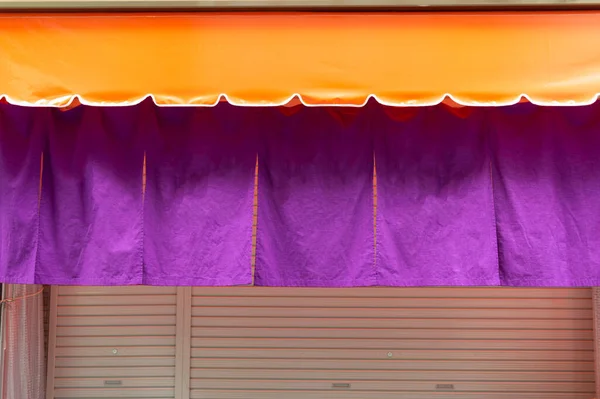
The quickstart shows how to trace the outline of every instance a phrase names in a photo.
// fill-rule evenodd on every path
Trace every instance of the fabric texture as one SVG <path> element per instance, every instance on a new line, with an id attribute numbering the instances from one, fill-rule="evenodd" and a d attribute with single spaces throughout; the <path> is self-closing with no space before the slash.
<path id="1" fill-rule="evenodd" d="M 368 113 L 344 116 L 341 111 L 316 108 L 304 108 L 289 116 L 275 114 L 264 128 L 259 153 L 258 216 L 255 284 L 267 286 L 367 286 L 376 284 L 374 264 L 372 175 L 373 167 L 372 138 L 368 131 Z"/>
<path id="2" fill-rule="evenodd" d="M 382 116 L 374 118 L 375 154 L 377 173 L 377 266 L 379 284 L 393 286 L 423 286 L 454 285 L 487 286 L 499 284 L 496 238 L 491 180 L 491 168 L 486 134 L 483 130 L 483 114 L 476 113 L 465 118 L 455 115 L 444 107 L 422 109 L 408 121 L 396 121 Z"/>
<path id="3" fill-rule="evenodd" d="M 40 164 L 48 111 L 0 105 L 0 279 L 5 283 L 19 283 L 30 284 L 34 283 L 37 263 L 39 216 L 38 204 L 40 181 Z"/>
<path id="4" fill-rule="evenodd" d="M 103 285 L 140 284 L 143 282 L 142 170 L 143 160 L 143 150 L 138 139 L 140 125 L 137 117 L 142 108 L 124 108 L 112 109 L 108 112 L 103 108 L 82 107 L 66 112 L 53 110 L 44 155 L 40 209 L 40 241 L 35 283 L 56 284 Z"/>
<path id="5" fill-rule="evenodd" d="M 494 194 L 496 207 L 501 276 L 501 284 L 512 286 L 600 286 L 600 120 L 597 106 L 591 107 L 547 110 L 523 104 L 503 111 L 493 111 L 489 126 L 493 130 L 494 170 Z"/>
<path id="6" fill-rule="evenodd" d="M 158 108 L 147 102 L 134 107 L 114 108 L 79 107 L 66 111 L 0 105 L 0 281 L 7 283 L 89 285 L 128 285 L 133 284 L 219 286 L 256 284 L 266 286 L 346 287 L 353 286 L 600 286 L 600 130 L 599 107 L 547 108 L 524 104 L 503 108 L 386 108 L 374 103 L 360 108 L 242 108 L 226 105 L 210 108 Z M 256 243 L 253 247 L 253 200 L 258 202 Z M 258 161 L 258 193 L 255 199 L 255 172 Z"/>
<path id="7" fill-rule="evenodd" d="M 235 113 L 230 105 L 213 110 L 204 108 L 184 109 L 156 109 L 157 138 L 148 141 L 156 145 L 148 148 L 144 222 L 144 236 L 145 284 L 160 285 L 251 285 L 252 213 L 256 157 L 255 140 L 253 130 L 256 124 L 245 116 L 250 115 L 242 109 Z"/>

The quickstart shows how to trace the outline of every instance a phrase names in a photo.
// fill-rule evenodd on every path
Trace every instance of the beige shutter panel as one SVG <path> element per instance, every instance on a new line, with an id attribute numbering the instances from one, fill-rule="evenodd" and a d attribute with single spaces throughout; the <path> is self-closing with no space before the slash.
<path id="1" fill-rule="evenodd" d="M 198 399 L 355 399 L 590 399 L 594 397 L 594 363 L 591 290 L 587 289 L 436 288 L 406 288 L 319 289 L 236 287 L 215 289 L 197 288 L 193 290 L 192 304 L 191 399 Z"/>
<path id="2" fill-rule="evenodd" d="M 590 399 L 594 397 L 594 363 L 591 289 L 437 288 L 410 288 L 316 289 L 243 287 L 221 288 L 194 288 L 190 306 L 187 289 L 148 287 L 53 287 L 50 327 L 50 369 L 48 399 L 126 399 L 195 399 L 281 399 L 506 399 Z M 180 348 L 177 362 L 182 364 L 176 367 L 176 348 Z M 176 315 L 178 293 L 180 315 Z"/>
<path id="3" fill-rule="evenodd" d="M 50 361 L 49 366 L 53 365 L 53 371 L 49 373 L 48 399 L 126 398 L 153 399 L 173 399 L 175 394 L 176 288 L 149 287 L 53 287 L 50 323 Z"/>

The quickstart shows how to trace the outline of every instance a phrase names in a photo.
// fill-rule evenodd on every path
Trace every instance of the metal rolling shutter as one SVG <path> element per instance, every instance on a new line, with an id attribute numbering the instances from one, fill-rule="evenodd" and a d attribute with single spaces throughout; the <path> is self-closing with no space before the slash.
<path id="1" fill-rule="evenodd" d="M 194 288 L 192 299 L 191 369 L 190 394 L 191 399 L 308 399 L 319 398 L 336 399 L 590 399 L 594 397 L 594 361 L 591 289 L 435 288 L 411 289 L 374 288 L 354 289 L 235 288 Z"/>
<path id="2" fill-rule="evenodd" d="M 52 287 L 52 305 L 50 319 L 48 399 L 79 398 L 111 398 L 170 399 L 175 397 L 176 308 L 176 288 L 148 287 Z"/>

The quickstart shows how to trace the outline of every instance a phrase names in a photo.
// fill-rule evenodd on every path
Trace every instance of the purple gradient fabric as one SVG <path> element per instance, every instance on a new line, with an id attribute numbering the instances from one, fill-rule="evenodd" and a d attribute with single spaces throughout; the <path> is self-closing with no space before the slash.
<path id="1" fill-rule="evenodd" d="M 489 123 L 493 138 L 494 170 L 494 194 L 496 206 L 501 278 L 502 286 L 600 286 L 600 115 L 598 106 L 562 109 L 549 109 L 523 104 L 506 109 L 491 111 Z"/>
<path id="2" fill-rule="evenodd" d="M 600 116 L 600 106 L 569 108 L 546 108 L 527 105 L 490 109 L 450 110 L 444 106 L 394 111 L 374 104 L 358 109 L 336 108 L 241 108 L 225 105 L 209 108 L 159 108 L 147 103 L 127 108 L 91 108 L 82 106 L 68 111 L 0 105 L 0 282 L 79 285 L 247 285 L 278 286 L 346 287 L 351 286 L 600 286 Z M 256 159 L 259 163 L 257 246 L 254 275 L 252 269 L 252 224 Z M 376 197 L 373 187 L 375 171 L 377 176 Z"/>
<path id="3" fill-rule="evenodd" d="M 67 112 L 52 109 L 44 156 L 40 210 L 40 236 L 36 283 L 52 284 L 105 285 L 142 284 L 143 278 L 142 173 L 143 151 L 138 120 L 139 108 L 115 108 L 108 112 L 103 108 L 78 107 Z"/>
<path id="4" fill-rule="evenodd" d="M 145 284 L 158 285 L 193 285 L 212 286 L 247 285 L 252 283 L 251 266 L 253 202 L 256 153 L 254 129 L 257 124 L 251 119 L 253 114 L 241 109 L 235 111 L 231 105 L 215 108 L 162 108 L 155 111 L 157 137 L 148 141 L 154 144 L 147 152 L 147 173 L 144 220 L 144 234 Z"/>
<path id="5" fill-rule="evenodd" d="M 369 114 L 344 115 L 342 111 L 319 108 L 304 108 L 290 116 L 275 113 L 263 130 L 259 152 L 258 222 L 255 284 L 263 286 L 306 286 L 331 287 L 367 286 L 376 284 L 374 264 L 373 198 L 373 156 L 372 137 L 369 131 Z"/>
<path id="6" fill-rule="evenodd" d="M 419 110 L 409 121 L 396 122 L 382 114 L 374 118 L 375 152 L 377 176 L 377 267 L 379 284 L 393 286 L 433 286 L 446 285 L 469 286 L 499 285 L 496 238 L 491 180 L 491 169 L 487 138 L 484 129 L 483 114 L 476 112 L 465 118 L 458 117 L 443 106 Z"/>
<path id="7" fill-rule="evenodd" d="M 4 283 L 34 283 L 37 257 L 39 216 L 38 205 L 40 178 L 40 164 L 43 141 L 44 127 L 47 121 L 47 110 L 38 110 L 0 105 L 0 272 L 0 280 Z"/>

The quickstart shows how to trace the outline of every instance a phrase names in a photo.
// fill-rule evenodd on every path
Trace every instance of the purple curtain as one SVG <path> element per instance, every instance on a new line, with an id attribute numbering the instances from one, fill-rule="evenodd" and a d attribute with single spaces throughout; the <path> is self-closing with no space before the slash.
<path id="1" fill-rule="evenodd" d="M 373 207 L 373 155 L 372 138 L 370 134 L 368 113 L 345 117 L 340 111 L 321 108 L 303 108 L 291 116 L 273 113 L 263 130 L 258 158 L 259 162 L 258 221 L 255 284 L 265 286 L 307 286 L 330 287 L 367 286 L 376 284 L 376 272 L 374 262 Z"/>
<path id="2" fill-rule="evenodd" d="M 14 107 L 2 104 L 0 108 L 0 280 L 4 283 L 21 283 L 34 284 L 37 261 L 39 218 L 38 206 L 40 181 L 40 165 L 45 129 L 49 122 L 48 110 Z"/>
<path id="3" fill-rule="evenodd" d="M 525 104 L 503 110 L 491 111 L 489 124 L 493 138 L 494 169 L 493 173 L 500 261 L 501 284 L 512 286 L 600 286 L 600 115 L 598 106 L 566 109 L 544 109 Z"/>
<path id="4" fill-rule="evenodd" d="M 377 173 L 377 267 L 380 285 L 417 286 L 462 285 L 486 286 L 499 284 L 498 260 L 492 193 L 490 160 L 482 113 L 476 112 L 464 119 L 442 107 L 422 109 L 408 121 L 395 121 L 382 115 L 374 118 L 375 154 Z"/>
<path id="5" fill-rule="evenodd" d="M 498 286 L 600 286 L 600 117 L 600 106 L 569 108 L 543 108 L 525 104 L 502 108 L 453 110 L 444 106 L 408 109 L 390 109 L 374 104 L 361 108 L 241 108 L 225 105 L 209 108 L 158 108 L 149 103 L 127 108 L 92 108 L 83 106 L 67 111 L 0 105 L 0 281 L 5 283 L 95 285 L 124 285 L 131 284 L 220 286 L 254 284 L 266 286 Z M 258 201 L 255 270 L 252 266 L 253 201 Z M 255 166 L 258 159 L 258 198 L 254 197 Z"/>
<path id="6" fill-rule="evenodd" d="M 156 108 L 156 134 L 147 142 L 153 144 L 147 151 L 147 178 L 144 219 L 144 238 L 145 284 L 158 285 L 197 285 L 214 286 L 252 284 L 251 268 L 253 200 L 256 157 L 254 129 L 257 125 L 251 118 L 253 114 L 226 105 L 215 109 L 205 108 Z"/>
<path id="7" fill-rule="evenodd" d="M 109 111 L 99 108 L 79 107 L 67 112 L 52 110 L 44 153 L 40 210 L 39 235 L 39 244 L 35 283 L 44 284 L 110 285 L 141 284 L 143 275 L 142 176 L 143 154 L 140 137 L 143 132 L 137 118 L 141 108 L 116 108 Z"/>

